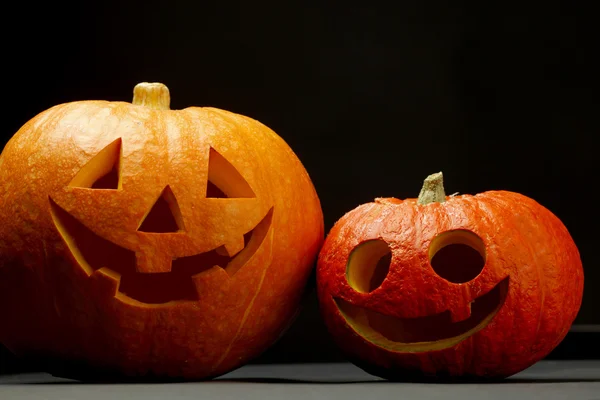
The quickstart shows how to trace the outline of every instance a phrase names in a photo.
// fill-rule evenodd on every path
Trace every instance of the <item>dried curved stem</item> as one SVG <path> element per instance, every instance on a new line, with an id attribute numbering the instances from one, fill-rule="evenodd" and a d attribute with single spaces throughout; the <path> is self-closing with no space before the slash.
<path id="1" fill-rule="evenodd" d="M 446 199 L 443 183 L 443 176 L 442 172 L 438 172 L 430 175 L 425 179 L 417 200 L 417 203 L 423 205 L 429 204 L 435 202 L 443 203 Z"/>

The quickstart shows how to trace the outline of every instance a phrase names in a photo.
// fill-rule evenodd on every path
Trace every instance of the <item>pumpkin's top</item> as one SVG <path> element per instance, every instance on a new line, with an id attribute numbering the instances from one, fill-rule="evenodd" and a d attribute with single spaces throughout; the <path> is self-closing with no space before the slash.
<path id="1" fill-rule="evenodd" d="M 143 82 L 138 84 L 134 87 L 132 104 L 144 106 L 157 109 L 170 110 L 170 95 L 169 90 L 166 85 L 156 82 L 151 83 L 147 82 Z"/>

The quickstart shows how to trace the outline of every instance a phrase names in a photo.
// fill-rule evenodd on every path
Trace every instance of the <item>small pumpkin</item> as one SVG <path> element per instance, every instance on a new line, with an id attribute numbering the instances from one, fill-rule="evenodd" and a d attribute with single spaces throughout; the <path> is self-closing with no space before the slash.
<path id="1" fill-rule="evenodd" d="M 350 359 L 368 372 L 386 378 L 396 380 L 424 377 L 501 378 L 517 373 L 546 356 L 566 335 L 580 307 L 583 288 L 583 272 L 579 252 L 567 229 L 555 215 L 532 199 L 517 193 L 506 191 L 490 191 L 474 195 L 445 196 L 442 173 L 426 178 L 418 199 L 377 198 L 374 202 L 361 205 L 343 216 L 329 232 L 319 256 L 317 270 L 318 293 L 322 315 L 333 338 Z"/>
<path id="2" fill-rule="evenodd" d="M 270 346 L 283 332 L 297 312 L 302 294 L 323 238 L 323 218 L 319 200 L 307 172 L 287 144 L 272 130 L 250 118 L 219 109 L 194 107 L 171 111 L 168 87 L 159 83 L 141 83 L 135 87 L 133 102 L 81 101 L 58 105 L 38 115 L 23 126 L 6 145 L 0 157 L 0 314 L 0 341 L 18 355 L 40 359 L 61 360 L 61 365 L 82 365 L 106 373 L 137 377 L 145 376 L 198 379 L 220 375 L 249 361 Z"/>

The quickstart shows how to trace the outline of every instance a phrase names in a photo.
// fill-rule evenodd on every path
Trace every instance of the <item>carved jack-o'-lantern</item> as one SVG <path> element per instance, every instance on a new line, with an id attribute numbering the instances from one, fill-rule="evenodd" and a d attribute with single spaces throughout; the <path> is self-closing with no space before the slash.
<path id="1" fill-rule="evenodd" d="M 324 319 L 334 339 L 351 360 L 368 372 L 390 379 L 422 377 L 505 377 L 524 369 L 544 357 L 564 338 L 580 307 L 583 288 L 583 272 L 578 250 L 564 225 L 556 216 L 533 200 L 520 194 L 504 191 L 491 191 L 475 195 L 445 196 L 440 172 L 426 179 L 419 198 L 402 200 L 387 198 L 359 206 L 342 217 L 331 230 L 319 255 L 317 277 L 320 305 Z"/>
<path id="2" fill-rule="evenodd" d="M 302 293 L 323 237 L 323 220 L 318 198 L 303 166 L 283 140 L 267 127 L 250 118 L 217 109 L 193 107 L 177 111 L 169 110 L 169 91 L 163 84 L 136 85 L 133 104 L 121 102 L 86 101 L 63 104 L 45 111 L 24 125 L 7 144 L 0 158 L 0 278 L 0 341 L 19 355 L 57 359 L 132 376 L 148 374 L 184 378 L 204 378 L 219 375 L 248 361 L 273 343 L 295 316 Z"/>

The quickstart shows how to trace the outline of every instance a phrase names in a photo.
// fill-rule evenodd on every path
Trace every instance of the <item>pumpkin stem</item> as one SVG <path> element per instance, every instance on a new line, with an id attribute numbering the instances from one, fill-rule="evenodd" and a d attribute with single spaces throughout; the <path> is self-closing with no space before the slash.
<path id="1" fill-rule="evenodd" d="M 423 186 L 418 196 L 417 203 L 423 205 L 429 204 L 435 202 L 439 202 L 441 203 L 445 201 L 445 193 L 443 185 L 443 176 L 442 172 L 438 172 L 430 175 L 424 180 Z"/>
<path id="2" fill-rule="evenodd" d="M 143 82 L 138 84 L 134 87 L 132 104 L 144 106 L 156 109 L 169 110 L 170 108 L 170 97 L 169 90 L 166 85 L 157 82 L 153 83 Z"/>

